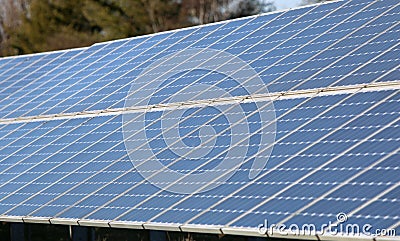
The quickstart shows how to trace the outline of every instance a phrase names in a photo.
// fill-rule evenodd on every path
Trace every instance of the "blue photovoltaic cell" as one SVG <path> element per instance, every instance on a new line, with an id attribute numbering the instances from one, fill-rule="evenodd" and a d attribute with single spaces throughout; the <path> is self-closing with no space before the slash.
<path id="1" fill-rule="evenodd" d="M 148 65 L 168 55 L 187 48 L 209 48 L 226 51 L 238 56 L 250 64 L 258 73 L 266 84 L 270 92 L 284 91 L 296 89 L 308 89 L 386 81 L 398 64 L 396 52 L 398 25 L 399 7 L 395 1 L 341 1 L 332 3 L 216 24 L 208 26 L 187 29 L 128 40 L 99 44 L 82 50 L 78 56 L 53 66 L 49 71 L 53 74 L 33 73 L 35 79 L 32 83 L 20 88 L 6 88 L 0 92 L 5 99 L 14 99 L 23 96 L 21 100 L 0 102 L 0 114 L 3 118 L 77 112 L 88 110 L 98 110 L 123 107 L 125 97 L 131 84 Z M 43 55 L 26 58 L 20 57 L 13 60 L 19 62 L 4 73 L 3 78 L 17 77 L 17 71 L 29 73 Z M 180 82 L 191 82 L 184 74 L 175 80 L 178 87 Z M 217 81 L 222 84 L 228 81 L 228 77 Z M 171 88 L 172 93 L 176 93 L 177 89 Z M 201 76 L 207 76 L 206 70 Z M 34 93 L 27 94 L 27 90 Z"/>
<path id="2" fill-rule="evenodd" d="M 7 170 L 2 171 L 3 176 L 8 175 L 8 182 L 0 186 L 2 197 L 1 206 L 4 214 L 17 216 L 24 215 L 51 217 L 100 219 L 105 220 L 145 221 L 185 223 L 195 217 L 190 223 L 222 225 L 236 218 L 246 210 L 258 205 L 269 197 L 292 184 L 316 168 L 324 164 L 330 158 L 313 158 L 313 156 L 324 154 L 324 148 L 313 148 L 309 146 L 326 143 L 331 146 L 334 141 L 350 143 L 343 149 L 330 148 L 344 152 L 358 142 L 352 141 L 380 131 L 389 121 L 385 118 L 376 119 L 367 113 L 380 113 L 384 115 L 394 100 L 398 101 L 398 91 L 382 91 L 361 93 L 351 96 L 328 96 L 309 99 L 284 100 L 276 102 L 278 125 L 278 139 L 266 170 L 272 170 L 268 175 L 244 186 L 227 183 L 212 191 L 191 196 L 183 195 L 172 195 L 167 192 L 163 192 L 145 182 L 126 159 L 126 152 L 121 144 L 123 137 L 120 133 L 121 117 L 99 117 L 92 119 L 75 119 L 67 121 L 32 122 L 11 128 L 1 127 L 12 144 L 4 148 L 18 147 L 19 136 L 23 135 L 33 143 L 47 137 L 57 138 L 37 146 L 34 155 L 22 145 L 16 155 L 25 156 L 24 164 L 30 164 L 19 169 L 21 164 L 15 163 Z M 326 192 L 358 172 L 359 163 L 364 164 L 361 160 L 344 169 L 340 169 L 344 159 L 334 161 L 338 166 L 322 169 L 263 205 L 253 211 L 259 214 L 250 214 L 252 222 L 245 216 L 236 225 L 242 226 L 244 221 L 250 226 L 266 217 L 273 221 L 279 221 Z M 334 198 L 345 197 L 363 199 L 372 198 L 385 189 L 385 185 L 381 185 L 372 192 L 358 187 L 365 179 L 354 179 L 355 185 L 344 186 L 327 197 L 328 205 L 321 201 L 310 207 L 321 213 L 329 211 L 331 215 L 342 205 L 346 205 L 349 211 L 366 201 L 351 202 L 353 205 L 341 203 Z M 337 117 L 342 112 L 344 105 L 351 109 L 347 115 L 353 120 L 343 128 L 333 133 L 318 128 L 312 124 L 330 116 Z M 248 182 L 247 171 L 240 170 L 232 177 L 232 181 L 242 183 Z M 305 143 L 297 144 L 295 136 L 303 130 L 313 135 L 310 139 L 304 139 Z M 57 146 L 56 154 L 70 153 L 68 157 L 53 159 L 47 150 Z M 374 120 L 368 128 L 374 131 L 366 132 L 363 128 L 367 120 L 357 124 L 357 119 L 369 118 Z M 398 171 L 394 170 L 390 177 L 378 181 L 383 183 L 397 179 Z M 287 164 L 278 161 L 283 154 L 289 160 Z M 310 115 L 311 123 L 305 126 L 303 119 Z M 279 127 L 287 122 L 292 122 L 290 129 Z M 298 128 L 304 126 L 296 132 L 288 135 L 287 130 Z M 103 153 L 108 147 L 115 155 Z M 352 131 L 351 135 L 339 134 L 346 130 Z M 107 137 L 113 132 L 118 132 L 108 141 Z M 297 113 L 289 113 L 295 104 Z M 356 153 L 347 152 L 347 160 Z M 370 160 L 368 152 L 362 158 Z M 19 185 L 10 190 L 16 180 Z M 203 212 L 212 206 L 214 211 Z M 336 126 L 340 126 L 344 122 L 336 121 Z M 400 138 L 392 132 L 391 138 Z M 234 197 L 225 198 L 234 191 Z M 206 199 L 199 204 L 198 198 Z M 217 213 L 219 218 L 210 219 Z M 368 177 L 368 172 L 359 177 Z M 176 220 L 176 211 L 181 215 Z M 95 146 L 102 146 L 97 152 Z M 388 153 L 380 153 L 381 158 Z M 398 112 L 390 115 L 400 116 Z M 280 212 L 288 214 L 273 215 Z M 22 199 L 15 199 L 15 194 Z M 330 206 L 331 210 L 326 209 L 326 205 Z M 36 158 L 45 155 L 41 160 Z M 367 108 L 375 106 L 366 112 Z M 379 160 L 379 156 L 372 159 Z M 318 210 L 319 206 L 325 210 Z M 383 144 L 388 147 L 392 145 Z"/>
<path id="3" fill-rule="evenodd" d="M 337 222 L 337 213 L 347 213 L 349 224 L 372 225 L 371 233 L 383 228 L 398 229 L 400 181 L 399 156 L 400 131 L 399 52 L 398 44 L 400 5 L 396 0 L 348 0 L 316 5 L 139 37 L 97 44 L 84 48 L 0 59 L 0 218 L 40 218 L 109 223 L 115 221 L 150 224 L 205 225 L 218 228 L 257 229 L 263 222 L 319 226 Z M 227 160 L 231 163 L 242 160 L 229 178 L 223 179 L 234 167 L 228 168 L 211 182 L 221 184 L 210 189 L 202 179 L 196 191 L 179 193 L 168 190 L 170 186 L 188 188 L 193 184 L 188 174 L 200 175 L 214 170 Z M 163 184 L 155 183 L 153 177 L 162 177 L 172 172 L 183 174 L 183 179 L 161 179 Z M 151 165 L 156 159 L 164 168 L 142 170 L 141 166 Z M 265 165 L 257 167 L 256 160 L 266 160 Z M 272 133 L 270 143 L 264 143 L 267 135 Z M 256 176 L 250 176 L 253 170 L 259 171 Z"/>

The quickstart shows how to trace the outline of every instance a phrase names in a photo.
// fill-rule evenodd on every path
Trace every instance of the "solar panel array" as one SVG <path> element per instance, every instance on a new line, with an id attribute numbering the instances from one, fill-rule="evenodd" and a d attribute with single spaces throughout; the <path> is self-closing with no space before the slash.
<path id="1" fill-rule="evenodd" d="M 259 232 L 264 222 L 303 225 L 341 224 L 337 214 L 346 214 L 347 223 L 372 226 L 371 233 L 381 229 L 393 229 L 400 233 L 400 152 L 400 107 L 400 77 L 399 58 L 400 4 L 398 0 L 351 0 L 339 1 L 162 33 L 98 44 L 85 48 L 0 59 L 0 220 L 187 231 L 264 236 Z M 230 164 L 242 159 L 240 166 L 221 169 L 210 183 L 195 182 L 184 178 L 190 174 L 212 173 L 226 158 Z M 167 175 L 168 171 L 153 172 L 155 158 L 183 179 L 155 183 L 154 175 Z M 163 139 L 165 125 L 171 125 L 170 129 L 178 129 L 178 134 Z M 139 169 L 148 166 L 148 175 Z M 263 143 L 266 136 L 273 143 Z"/>

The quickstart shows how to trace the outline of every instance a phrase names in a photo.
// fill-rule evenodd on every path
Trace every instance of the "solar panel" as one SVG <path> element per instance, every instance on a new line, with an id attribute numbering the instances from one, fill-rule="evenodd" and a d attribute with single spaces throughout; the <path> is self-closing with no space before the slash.
<path id="1" fill-rule="evenodd" d="M 0 59 L 0 219 L 6 221 L 153 229 L 261 236 L 285 236 L 291 228 L 314 225 L 319 233 L 306 236 L 310 239 L 351 235 L 342 229 L 336 234 L 329 229 L 347 224 L 372 227 L 356 237 L 373 237 L 381 229 L 399 230 L 399 126 L 400 122 L 399 53 L 399 2 L 392 0 L 348 0 L 316 5 L 128 39 L 96 44 L 91 47 Z M 276 231 L 271 224 L 286 224 L 285 233 Z"/>

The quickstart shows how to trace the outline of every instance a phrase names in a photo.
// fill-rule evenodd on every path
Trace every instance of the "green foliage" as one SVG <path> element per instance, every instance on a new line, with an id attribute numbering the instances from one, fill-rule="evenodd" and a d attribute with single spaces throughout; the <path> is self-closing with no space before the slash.
<path id="1" fill-rule="evenodd" d="M 231 11 L 230 18 L 246 17 L 245 16 L 258 14 L 258 13 L 262 12 L 266 12 L 275 11 L 276 7 L 271 2 L 252 0 L 241 0 L 243 1 L 239 1 L 236 11 L 232 12 Z"/>
<path id="2" fill-rule="evenodd" d="M 255 14 L 266 10 L 265 6 L 257 0 L 241 0 L 239 5 L 233 10 L 228 8 L 238 0 L 204 0 L 200 1 L 194 0 L 67 0 L 28 0 L 28 9 L 19 13 L 20 23 L 18 27 L 3 26 L 7 36 L 7 41 L 0 42 L 0 55 L 22 54 L 86 46 L 98 42 L 129 37 L 188 26 Z"/>
<path id="3" fill-rule="evenodd" d="M 23 22 L 21 28 L 16 33 L 11 36 L 11 40 L 13 47 L 19 49 L 23 53 L 39 52 L 41 51 L 86 46 L 96 42 L 119 38 L 127 37 L 148 32 L 145 27 L 144 23 L 147 19 L 143 19 L 144 14 L 141 6 L 129 6 L 137 12 L 130 12 L 131 16 L 127 15 L 118 4 L 116 1 L 96 0 L 35 0 L 31 2 L 29 16 L 23 16 Z M 132 28 L 132 21 L 137 21 L 136 26 L 144 26 L 143 28 Z M 140 16 L 134 20 L 133 16 Z M 136 4 L 141 4 L 136 0 Z M 123 3 L 123 1 L 118 2 Z"/>

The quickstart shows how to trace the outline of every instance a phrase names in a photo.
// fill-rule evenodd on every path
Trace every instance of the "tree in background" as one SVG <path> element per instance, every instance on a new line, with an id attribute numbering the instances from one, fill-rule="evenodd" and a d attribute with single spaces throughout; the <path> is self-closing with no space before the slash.
<path id="1" fill-rule="evenodd" d="M 303 0 L 301 5 L 306 5 L 318 3 L 329 1 L 332 1 L 330 0 Z"/>
<path id="2" fill-rule="evenodd" d="M 27 12 L 28 4 L 26 0 L 0 0 L 0 55 L 3 53 L 13 53 L 14 51 L 11 41 L 9 42 L 10 34 L 16 32 L 22 23 L 22 18 L 18 18 L 22 13 Z"/>
<path id="3" fill-rule="evenodd" d="M 7 25 L 5 28 L 9 33 L 9 42 L 13 50 L 20 54 L 70 48 L 90 45 L 96 42 L 139 35 L 154 32 L 155 27 L 162 24 L 150 18 L 148 13 L 151 7 L 149 2 L 155 0 L 120 0 L 116 1 L 100 0 L 31 0 L 28 10 L 20 13 L 22 24 L 16 29 L 10 29 Z M 171 9 L 164 6 L 160 10 L 154 11 L 154 15 L 160 19 L 165 18 Z"/>
<path id="4" fill-rule="evenodd" d="M 23 54 L 86 46 L 98 42 L 129 37 L 199 24 L 202 24 L 251 15 L 274 10 L 273 3 L 257 0 L 67 0 L 0 0 L 1 7 L 0 12 L 0 55 L 8 55 Z"/>
<path id="5" fill-rule="evenodd" d="M 264 12 L 274 11 L 275 8 L 272 2 L 268 2 L 257 0 L 182 0 L 181 5 L 181 23 L 185 22 L 189 25 L 200 24 L 205 24 L 213 22 L 258 14 Z"/>

